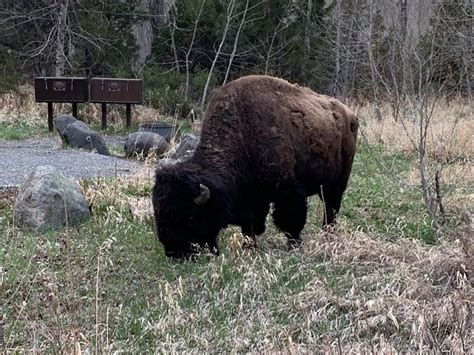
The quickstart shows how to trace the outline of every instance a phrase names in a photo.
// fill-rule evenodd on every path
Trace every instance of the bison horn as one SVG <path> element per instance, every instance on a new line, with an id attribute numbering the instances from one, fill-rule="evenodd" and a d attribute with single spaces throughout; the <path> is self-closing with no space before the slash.
<path id="1" fill-rule="evenodd" d="M 194 199 L 194 203 L 198 205 L 201 205 L 205 203 L 209 200 L 210 196 L 210 191 L 208 187 L 202 184 L 200 184 L 200 195 Z"/>

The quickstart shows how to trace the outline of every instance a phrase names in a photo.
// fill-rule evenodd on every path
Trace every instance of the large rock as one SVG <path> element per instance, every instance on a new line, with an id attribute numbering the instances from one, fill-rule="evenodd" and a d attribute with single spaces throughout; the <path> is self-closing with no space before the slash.
<path id="1" fill-rule="evenodd" d="M 90 217 L 89 204 L 79 189 L 76 183 L 66 177 L 57 169 L 51 166 L 39 166 L 29 175 L 25 183 L 21 188 L 15 202 L 14 209 L 15 220 L 17 225 L 24 230 L 36 232 L 41 232 L 48 229 L 55 229 L 62 226 L 76 224 Z"/>
<path id="2" fill-rule="evenodd" d="M 177 160 L 181 161 L 186 159 L 190 157 L 193 153 L 198 143 L 198 138 L 190 133 L 186 133 L 182 135 L 180 140 L 177 145 L 170 149 L 166 156 L 168 158 Z"/>
<path id="3" fill-rule="evenodd" d="M 96 150 L 98 154 L 106 155 L 110 155 L 104 139 L 100 135 L 93 131 L 83 122 L 76 119 L 70 115 L 59 115 L 54 120 L 54 124 L 64 144 L 72 147 L 73 148 L 78 148 L 90 150 Z"/>
<path id="4" fill-rule="evenodd" d="M 168 148 L 169 145 L 163 136 L 153 132 L 139 131 L 128 135 L 124 146 L 126 155 L 128 157 L 137 156 L 141 157 L 145 157 L 151 154 L 155 154 L 156 156 L 160 156 L 164 154 Z"/>

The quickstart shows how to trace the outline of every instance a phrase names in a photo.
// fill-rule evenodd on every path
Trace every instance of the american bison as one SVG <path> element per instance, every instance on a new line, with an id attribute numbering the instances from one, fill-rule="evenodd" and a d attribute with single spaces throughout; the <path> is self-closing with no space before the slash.
<path id="1" fill-rule="evenodd" d="M 342 196 L 348 182 L 356 147 L 358 120 L 352 111 L 336 99 L 318 94 L 307 88 L 291 84 L 284 80 L 267 76 L 245 76 L 228 84 L 218 90 L 210 100 L 205 114 L 200 141 L 192 157 L 175 165 L 161 166 L 156 173 L 156 180 L 153 192 L 153 204 L 158 236 L 165 249 L 165 254 L 170 257 L 180 258 L 192 255 L 196 246 L 208 246 L 213 252 L 218 253 L 217 238 L 220 230 L 231 224 L 240 226 L 243 234 L 252 238 L 264 232 L 266 217 L 273 202 L 272 216 L 276 226 L 286 234 L 290 245 L 299 244 L 300 234 L 306 222 L 308 196 L 318 194 L 325 204 L 324 224 L 331 224 L 340 208 Z"/>

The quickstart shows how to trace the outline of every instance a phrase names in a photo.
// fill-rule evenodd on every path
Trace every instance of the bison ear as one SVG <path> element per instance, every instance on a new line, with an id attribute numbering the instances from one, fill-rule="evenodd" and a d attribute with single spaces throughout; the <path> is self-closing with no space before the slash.
<path id="1" fill-rule="evenodd" d="M 194 203 L 198 205 L 200 205 L 204 204 L 209 200 L 210 196 L 210 191 L 208 187 L 202 184 L 200 184 L 200 195 L 194 199 Z"/>

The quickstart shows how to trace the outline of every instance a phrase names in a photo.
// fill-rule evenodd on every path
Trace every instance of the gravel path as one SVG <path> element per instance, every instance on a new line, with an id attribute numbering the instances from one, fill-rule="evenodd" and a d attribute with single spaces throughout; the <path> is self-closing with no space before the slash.
<path id="1" fill-rule="evenodd" d="M 143 165 L 137 162 L 117 157 L 100 155 L 82 150 L 72 149 L 62 149 L 61 141 L 58 136 L 57 138 L 38 138 L 19 141 L 0 141 L 0 188 L 20 186 L 25 181 L 26 177 L 35 167 L 43 165 L 51 165 L 57 167 L 66 175 L 76 180 L 95 177 L 103 177 L 123 175 L 129 175 L 135 173 Z M 124 137 L 110 136 L 112 137 L 104 137 L 109 148 L 123 146 Z"/>

